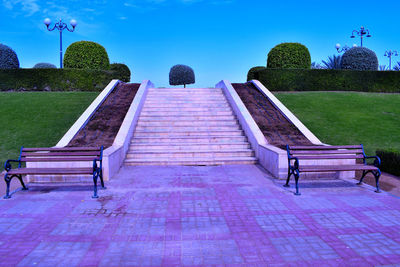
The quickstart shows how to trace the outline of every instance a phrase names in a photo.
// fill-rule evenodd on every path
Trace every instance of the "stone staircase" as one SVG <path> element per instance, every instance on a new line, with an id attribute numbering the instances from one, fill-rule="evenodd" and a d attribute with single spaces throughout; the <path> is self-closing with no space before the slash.
<path id="1" fill-rule="evenodd" d="M 125 165 L 211 165 L 234 164 L 253 164 L 257 161 L 249 144 L 221 89 L 212 88 L 208 89 L 170 88 L 164 89 L 150 88 L 139 118 L 125 161 Z"/>

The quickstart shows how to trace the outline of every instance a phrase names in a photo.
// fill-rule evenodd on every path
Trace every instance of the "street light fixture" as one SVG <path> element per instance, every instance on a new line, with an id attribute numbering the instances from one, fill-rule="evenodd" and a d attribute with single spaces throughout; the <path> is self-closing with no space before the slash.
<path id="1" fill-rule="evenodd" d="M 70 22 L 71 27 L 72 25 L 72 29 L 70 29 L 66 23 L 62 22 L 62 19 L 59 20 L 53 27 L 49 27 L 51 23 L 51 20 L 48 18 L 47 17 L 44 21 L 44 23 L 49 31 L 52 31 L 56 29 L 59 30 L 60 36 L 60 66 L 61 70 L 63 68 L 62 59 L 62 31 L 66 29 L 70 32 L 72 32 L 74 31 L 76 26 L 77 26 L 77 21 L 73 19 Z"/>
<path id="2" fill-rule="evenodd" d="M 340 42 L 339 44 L 338 42 L 335 46 L 336 50 L 337 48 L 338 53 L 340 53 L 345 52 L 351 48 L 351 47 L 350 47 L 346 45 L 345 46 L 341 48 Z M 352 47 L 354 47 L 353 48 L 358 46 L 355 44 L 354 43 Z"/>
<path id="3" fill-rule="evenodd" d="M 368 29 L 365 29 L 362 25 L 359 31 L 355 30 L 353 30 L 352 35 L 351 34 L 350 38 L 355 38 L 354 32 L 355 33 L 359 36 L 361 37 L 361 47 L 363 47 L 363 36 L 366 35 L 366 37 L 371 37 L 371 36 Z"/>
<path id="4" fill-rule="evenodd" d="M 389 70 L 391 70 L 391 62 L 392 56 L 398 56 L 398 55 L 397 51 L 393 50 L 393 51 L 391 50 L 389 50 L 385 52 L 384 56 L 385 56 L 389 58 Z"/>

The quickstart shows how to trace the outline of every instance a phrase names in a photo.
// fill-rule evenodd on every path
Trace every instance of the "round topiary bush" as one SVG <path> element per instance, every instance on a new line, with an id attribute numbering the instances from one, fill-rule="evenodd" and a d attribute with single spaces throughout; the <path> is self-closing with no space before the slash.
<path id="1" fill-rule="evenodd" d="M 191 84 L 195 83 L 195 75 L 193 70 L 191 67 L 184 65 L 175 65 L 170 69 L 169 78 L 169 84 L 172 85 L 184 85 L 185 88 L 187 84 Z"/>
<path id="2" fill-rule="evenodd" d="M 268 54 L 267 63 L 267 68 L 290 69 L 311 69 L 311 57 L 309 51 L 306 46 L 299 43 L 281 43 L 270 50 Z"/>
<path id="3" fill-rule="evenodd" d="M 367 48 L 363 47 L 353 47 L 345 52 L 342 57 L 341 62 L 341 69 L 356 70 L 371 70 L 375 71 L 378 70 L 378 59 L 375 53 L 371 50 Z"/>
<path id="4" fill-rule="evenodd" d="M 52 69 L 57 68 L 54 64 L 48 63 L 39 63 L 35 64 L 33 68 L 46 69 Z"/>
<path id="5" fill-rule="evenodd" d="M 127 65 L 120 63 L 114 63 L 110 65 L 110 70 L 114 71 L 118 73 L 119 76 L 120 74 L 120 79 L 124 82 L 128 82 L 130 81 L 131 73 L 129 68 Z"/>
<path id="6" fill-rule="evenodd" d="M 19 61 L 17 56 L 14 50 L 7 46 L 2 44 L 0 44 L 0 69 L 18 69 L 19 67 Z"/>
<path id="7" fill-rule="evenodd" d="M 266 68 L 262 66 L 257 66 L 252 68 L 248 71 L 247 77 L 247 81 L 254 80 L 258 80 L 258 74 L 257 72 Z"/>
<path id="8" fill-rule="evenodd" d="M 80 41 L 71 44 L 67 49 L 64 56 L 64 67 L 67 68 L 90 69 L 98 69 L 105 70 L 109 69 L 109 58 L 107 53 L 104 47 L 97 43 L 88 41 Z"/>

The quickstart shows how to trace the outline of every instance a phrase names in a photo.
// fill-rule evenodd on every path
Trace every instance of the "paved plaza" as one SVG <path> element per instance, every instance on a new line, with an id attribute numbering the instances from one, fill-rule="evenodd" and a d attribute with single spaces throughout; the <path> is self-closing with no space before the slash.
<path id="1" fill-rule="evenodd" d="M 0 200 L 0 266 L 263 266 L 386 266 L 400 266 L 400 199 L 388 193 L 374 194 L 374 188 L 367 185 L 355 186 L 356 180 L 340 180 L 300 181 L 301 196 L 293 195 L 294 187 L 287 189 L 282 187 L 284 181 L 273 179 L 258 165 L 234 165 L 230 166 L 197 167 L 159 166 L 123 167 L 115 179 L 106 183 L 107 189 L 99 191 L 100 199 L 91 199 L 92 189 L 90 183 L 82 185 L 30 185 L 30 191 L 16 191 L 9 200 Z"/>

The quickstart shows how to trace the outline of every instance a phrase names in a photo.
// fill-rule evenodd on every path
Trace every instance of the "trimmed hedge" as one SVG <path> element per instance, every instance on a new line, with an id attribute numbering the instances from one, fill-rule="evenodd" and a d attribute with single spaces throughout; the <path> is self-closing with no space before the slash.
<path id="1" fill-rule="evenodd" d="M 253 80 L 254 79 L 258 80 L 258 76 L 257 72 L 261 70 L 266 69 L 266 67 L 261 66 L 257 66 L 252 68 L 248 71 L 247 77 L 247 81 Z"/>
<path id="2" fill-rule="evenodd" d="M 121 81 L 126 82 L 130 82 L 131 74 L 131 72 L 128 66 L 124 64 L 120 63 L 112 63 L 114 64 L 110 64 L 110 70 L 115 71 L 122 77 L 121 80 Z"/>
<path id="3" fill-rule="evenodd" d="M 33 68 L 37 68 L 44 69 L 42 68 L 46 69 L 50 68 L 54 69 L 57 68 L 54 64 L 48 63 L 38 63 L 34 65 Z"/>
<path id="4" fill-rule="evenodd" d="M 254 72 L 252 75 L 271 91 L 352 91 L 377 92 L 400 93 L 400 72 L 394 71 L 366 71 L 344 70 L 314 69 L 307 70 L 303 69 L 269 69 L 265 68 Z"/>
<path id="5" fill-rule="evenodd" d="M 89 41 L 80 41 L 71 44 L 66 50 L 63 61 L 65 68 L 91 69 L 109 70 L 110 65 L 109 58 L 107 52 L 104 47 L 97 43 Z"/>
<path id="6" fill-rule="evenodd" d="M 4 45 L 0 43 L 0 69 L 19 69 L 20 63 L 19 65 L 19 61 L 17 55 L 13 49 L 8 46 Z"/>
<path id="7" fill-rule="evenodd" d="M 378 59 L 375 53 L 371 50 L 367 48 L 363 47 L 353 47 L 345 52 L 342 57 L 341 62 L 341 69 L 356 70 L 378 70 Z"/>
<path id="8" fill-rule="evenodd" d="M 309 51 L 307 47 L 299 43 L 281 43 L 270 50 L 268 54 L 267 63 L 267 68 L 288 69 L 311 69 L 311 57 Z"/>
<path id="9" fill-rule="evenodd" d="M 377 150 L 376 153 L 381 159 L 381 165 L 380 169 L 385 172 L 398 176 L 400 176 L 400 152 L 394 150 L 390 151 L 384 150 Z"/>
<path id="10" fill-rule="evenodd" d="M 112 79 L 122 79 L 121 75 L 114 71 L 71 69 L 16 69 L 14 70 L 0 70 L 0 91 L 6 91 L 10 90 L 21 91 L 100 91 L 104 89 Z"/>

